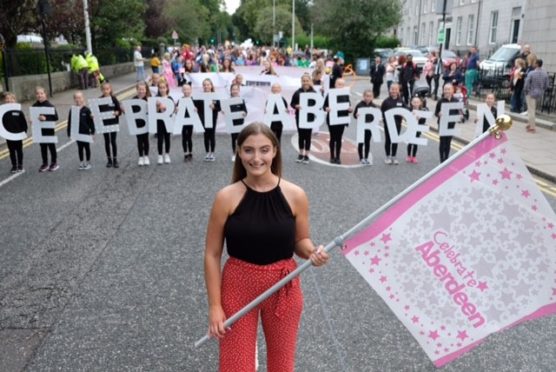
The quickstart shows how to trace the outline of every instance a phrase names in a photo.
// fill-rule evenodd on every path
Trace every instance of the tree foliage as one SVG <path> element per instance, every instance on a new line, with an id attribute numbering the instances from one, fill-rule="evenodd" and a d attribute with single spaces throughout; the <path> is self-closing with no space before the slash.
<path id="1" fill-rule="evenodd" d="M 36 13 L 36 2 L 33 0 L 23 0 L 19 1 L 9 0 L 0 0 L 0 32 L 3 36 L 7 47 L 14 47 L 17 42 L 17 35 L 27 33 L 36 29 L 37 28 Z"/>
<path id="2" fill-rule="evenodd" d="M 262 9 L 257 13 L 257 17 L 253 31 L 253 36 L 259 40 L 266 44 L 271 44 L 273 32 L 272 21 L 273 11 L 272 7 L 267 7 Z M 292 15 L 290 10 L 278 5 L 275 11 L 276 19 L 274 32 L 277 33 L 280 31 L 284 32 L 284 37 L 291 37 L 291 23 Z M 296 17 L 295 31 L 297 36 L 303 32 L 301 24 Z"/>
<path id="3" fill-rule="evenodd" d="M 401 6 L 399 0 L 390 1 L 376 0 L 345 0 L 341 1 L 331 0 L 314 0 L 313 10 L 312 14 L 316 32 L 329 37 L 334 47 L 345 52 L 348 58 L 369 56 L 378 37 L 388 29 L 398 24 L 401 17 Z"/>

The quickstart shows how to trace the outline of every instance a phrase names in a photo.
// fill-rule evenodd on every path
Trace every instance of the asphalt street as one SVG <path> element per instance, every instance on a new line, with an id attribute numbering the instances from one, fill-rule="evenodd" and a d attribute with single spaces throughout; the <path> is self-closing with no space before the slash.
<path id="1" fill-rule="evenodd" d="M 0 161 L 0 232 L 0 371 L 215 371 L 217 367 L 217 344 L 212 341 L 197 350 L 192 344 L 206 332 L 207 306 L 203 275 L 203 256 L 205 233 L 209 210 L 216 191 L 231 181 L 230 135 L 217 135 L 217 160 L 213 163 L 202 162 L 204 152 L 201 135 L 194 138 L 194 160 L 184 164 L 179 136 L 172 139 L 172 165 L 155 166 L 156 141 L 151 139 L 151 167 L 137 167 L 136 141 L 123 129 L 118 136 L 121 169 L 107 169 L 102 136 L 96 136 L 92 151 L 92 171 L 79 171 L 76 144 L 71 143 L 59 152 L 60 171 L 53 173 L 39 174 L 40 154 L 37 144 L 25 149 L 26 172 L 10 179 L 8 158 Z M 298 344 L 296 367 L 297 371 L 432 371 L 436 369 L 407 330 L 339 252 L 333 252 L 330 264 L 323 268 L 309 270 L 302 275 L 305 304 Z M 295 164 L 296 151 L 292 145 L 292 132 L 283 137 L 284 177 L 304 188 L 309 197 L 312 238 L 318 243 L 327 243 L 382 205 L 438 164 L 437 143 L 433 141 L 418 151 L 419 164 L 405 164 L 405 146 L 400 146 L 398 167 L 383 164 L 383 144 L 372 144 L 374 166 L 340 167 L 314 161 L 307 165 Z M 450 371 L 551 371 L 556 364 L 556 318 L 552 315 L 490 336 L 485 343 L 443 369 Z M 259 351 L 262 372 L 266 370 L 264 341 L 260 334 Z M 344 137 L 355 141 L 355 127 L 350 125 Z M 353 87 L 359 94 L 369 82 L 360 80 Z M 556 197 L 546 194 L 551 206 L 556 210 Z M 67 141 L 64 131 L 59 133 L 62 148 Z"/>

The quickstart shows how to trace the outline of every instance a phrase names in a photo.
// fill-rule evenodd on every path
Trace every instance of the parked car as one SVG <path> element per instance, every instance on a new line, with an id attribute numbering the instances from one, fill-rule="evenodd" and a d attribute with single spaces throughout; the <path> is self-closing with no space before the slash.
<path id="1" fill-rule="evenodd" d="M 462 58 L 460 57 L 454 52 L 450 50 L 442 50 L 442 54 L 441 58 L 442 60 L 442 64 L 444 68 L 449 68 L 450 65 L 455 62 L 456 63 L 458 67 L 460 67 L 462 62 Z"/>
<path id="2" fill-rule="evenodd" d="M 434 52 L 438 52 L 438 47 L 436 46 L 419 46 L 414 49 L 418 49 L 420 51 L 427 57 L 429 56 L 431 52 L 436 51 Z"/>
<path id="3" fill-rule="evenodd" d="M 395 50 L 393 55 L 397 58 L 399 58 L 399 56 L 403 55 L 408 56 L 406 55 L 411 54 L 413 58 L 413 61 L 421 71 L 427 61 L 427 57 L 425 57 L 421 51 L 416 49 L 398 48 Z"/>
<path id="4" fill-rule="evenodd" d="M 509 75 L 512 68 L 514 64 L 515 59 L 520 55 L 521 49 L 520 45 L 516 44 L 506 44 L 501 46 L 498 50 L 487 59 L 481 62 L 480 63 L 479 68 L 487 74 L 498 74 Z"/>
<path id="5" fill-rule="evenodd" d="M 389 57 L 392 55 L 393 51 L 392 49 L 388 48 L 378 48 L 374 49 L 374 56 L 379 56 L 381 59 L 383 64 L 387 63 Z"/>

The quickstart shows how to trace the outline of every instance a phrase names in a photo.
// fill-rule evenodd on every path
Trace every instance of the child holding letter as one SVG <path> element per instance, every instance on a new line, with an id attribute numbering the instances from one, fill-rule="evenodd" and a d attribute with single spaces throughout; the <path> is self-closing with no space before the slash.
<path id="1" fill-rule="evenodd" d="M 149 136 L 148 131 L 147 133 L 141 134 L 136 135 L 137 139 L 137 143 L 139 156 L 138 165 L 141 166 L 145 165 L 146 166 L 150 165 L 149 154 Z M 132 99 L 141 99 L 147 101 L 151 95 L 150 90 L 146 82 L 141 81 L 136 84 L 136 94 Z M 144 121 L 143 126 L 148 125 Z"/>
<path id="2" fill-rule="evenodd" d="M 3 117 L 3 127 L 9 132 L 14 133 L 27 132 L 28 126 L 23 111 L 13 110 L 7 112 Z M 11 172 L 12 174 L 24 171 L 23 170 L 23 140 L 10 140 L 6 139 L 7 146 L 9 151 L 10 160 L 12 165 Z M 4 103 L 17 103 L 15 94 L 6 91 L 3 96 L 4 99 Z"/>
<path id="3" fill-rule="evenodd" d="M 206 154 L 204 161 L 215 161 L 215 157 L 214 153 L 215 149 L 215 132 L 218 113 L 221 109 L 220 102 L 217 100 L 211 101 L 210 108 L 212 111 L 212 127 L 208 128 L 204 112 L 204 100 L 193 100 L 202 124 L 205 130 L 204 135 L 204 143 Z M 208 93 L 215 92 L 214 86 L 212 82 L 208 77 L 202 81 L 203 92 Z"/>
<path id="4" fill-rule="evenodd" d="M 458 101 L 454 96 L 454 89 L 453 85 L 448 83 L 444 86 L 443 91 L 443 96 L 438 102 L 436 106 L 435 112 L 435 116 L 438 117 L 438 124 L 440 129 L 441 118 L 442 114 L 442 105 L 446 103 L 457 103 Z M 439 148 L 440 160 L 440 164 L 449 158 L 450 153 L 451 143 L 453 136 L 440 136 Z M 460 110 L 450 110 L 449 113 L 450 116 L 461 114 Z M 449 121 L 448 124 L 448 129 L 454 129 L 456 122 L 454 121 Z"/>
<path id="5" fill-rule="evenodd" d="M 423 100 L 418 96 L 414 96 L 411 101 L 411 106 L 410 111 L 429 111 L 424 105 Z M 417 144 L 407 144 L 407 157 L 406 162 L 416 164 L 417 162 L 416 158 L 417 148 Z M 416 117 L 419 125 L 426 125 L 426 118 L 422 118 Z M 418 131 L 417 130 L 416 137 L 420 137 L 422 132 Z"/>
<path id="6" fill-rule="evenodd" d="M 334 125 L 330 125 L 330 118 L 329 95 L 327 94 L 324 101 L 323 109 L 327 112 L 326 121 L 329 131 L 329 141 L 330 163 L 340 165 L 341 163 L 340 154 L 341 156 L 342 139 L 344 131 L 348 124 Z M 345 82 L 343 78 L 338 78 L 335 83 L 335 88 L 340 89 L 345 87 Z M 338 103 L 350 103 L 348 95 L 338 96 Z M 352 110 L 350 107 L 348 110 L 338 111 L 338 116 L 341 117 L 349 116 L 349 114 Z"/>
<path id="7" fill-rule="evenodd" d="M 193 144 L 192 140 L 193 130 L 193 125 L 184 125 L 182 128 L 182 146 L 184 153 L 184 161 L 188 161 L 192 160 L 192 150 Z M 182 87 L 183 98 L 191 98 L 192 94 L 192 87 L 188 84 L 184 84 Z"/>
<path id="8" fill-rule="evenodd" d="M 300 102 L 300 94 L 308 92 L 315 92 L 314 87 L 313 89 L 311 76 L 306 72 L 301 78 L 301 82 L 302 86 L 293 94 L 290 105 L 295 111 L 295 118 L 298 135 L 299 154 L 296 162 L 299 163 L 309 164 L 309 153 L 311 145 L 311 141 L 312 129 L 300 128 L 299 125 L 299 114 L 301 109 Z"/>
<path id="9" fill-rule="evenodd" d="M 158 160 L 158 164 L 160 165 L 164 163 L 169 164 L 171 161 L 169 154 L 171 143 L 171 134 L 167 130 L 163 120 L 157 120 L 157 125 L 156 132 L 157 136 Z M 169 85 L 165 79 L 161 79 L 158 84 L 158 92 L 157 97 L 168 98 L 173 101 L 172 97 L 169 94 Z M 165 105 L 161 102 L 157 101 L 156 106 L 157 112 L 163 112 L 167 109 Z"/>
<path id="10" fill-rule="evenodd" d="M 57 153 L 56 144 L 52 143 L 40 143 L 40 147 L 42 162 L 39 172 L 54 171 L 58 170 L 59 166 L 57 163 Z M 53 104 L 49 102 L 45 89 L 38 85 L 35 89 L 36 102 L 31 106 L 36 107 L 50 107 L 54 108 Z M 56 110 L 53 115 L 39 115 L 39 121 L 51 121 L 55 122 L 59 119 Z M 52 129 L 42 129 L 43 135 L 54 136 L 56 130 Z M 48 152 L 50 152 L 51 160 L 50 167 L 48 164 Z"/>
<path id="11" fill-rule="evenodd" d="M 391 165 L 392 164 L 397 165 L 400 163 L 396 158 L 398 143 L 392 143 L 391 138 L 390 130 L 385 118 L 384 113 L 391 109 L 401 107 L 406 107 L 400 93 L 400 84 L 395 83 L 390 86 L 389 96 L 382 102 L 381 109 L 383 113 L 385 140 L 385 151 L 386 155 L 385 164 Z M 402 119 L 400 116 L 395 116 L 395 129 L 399 135 L 401 129 Z"/>
<path id="12" fill-rule="evenodd" d="M 365 129 L 364 136 L 364 142 L 358 144 L 358 154 L 360 159 L 360 163 L 364 165 L 372 165 L 372 156 L 370 161 L 369 159 L 370 149 L 370 142 L 372 137 L 372 133 L 370 129 Z M 354 118 L 358 119 L 359 115 L 358 110 L 367 107 L 377 107 L 373 102 L 373 94 L 371 89 L 366 89 L 363 93 L 363 98 L 355 107 L 353 114 Z M 366 122 L 371 122 L 370 118 L 367 118 Z M 368 115 L 372 117 L 369 113 Z"/>
<path id="13" fill-rule="evenodd" d="M 242 119 L 233 119 L 233 125 L 241 125 L 244 123 L 244 119 L 247 114 L 247 110 L 245 100 L 242 99 L 242 103 L 230 106 L 232 112 L 236 112 L 240 111 L 244 114 Z M 235 162 L 236 156 L 236 148 L 237 138 L 240 133 L 231 133 L 232 148 L 233 154 L 231 158 L 232 162 Z M 240 97 L 240 84 L 232 84 L 230 92 L 232 98 L 236 97 Z"/>
<path id="14" fill-rule="evenodd" d="M 102 96 L 99 98 L 110 97 L 114 106 L 102 105 L 99 108 L 100 112 L 104 112 L 113 110 L 115 118 L 103 121 L 105 125 L 119 125 L 119 117 L 122 113 L 122 112 L 119 100 L 114 96 L 110 82 L 105 81 L 101 86 Z M 106 168 L 119 168 L 119 164 L 117 158 L 117 145 L 116 140 L 117 136 L 117 132 L 111 132 L 109 133 L 103 133 L 105 147 L 105 151 L 108 158 Z"/>
<path id="15" fill-rule="evenodd" d="M 78 130 L 79 134 L 90 135 L 95 135 L 95 128 L 91 111 L 85 104 L 85 99 L 83 94 L 80 90 L 74 93 L 74 104 L 79 107 L 79 113 L 78 122 L 72 124 L 78 126 Z M 76 140 L 79 158 L 80 161 L 79 170 L 87 170 L 91 169 L 90 159 L 91 157 L 90 143 Z M 68 138 L 69 136 L 70 138 L 72 122 L 71 108 L 70 110 L 67 129 Z"/>
<path id="16" fill-rule="evenodd" d="M 270 127 L 271 129 L 274 133 L 277 138 L 279 143 L 281 142 L 281 137 L 283 129 L 283 123 L 280 121 L 272 121 Z M 274 94 L 279 94 L 282 92 L 282 88 L 280 84 L 278 83 L 274 83 L 271 87 L 271 93 Z M 288 105 L 286 99 L 283 97 L 281 97 L 283 101 L 285 109 L 286 107 L 287 109 Z M 278 109 L 279 108 L 275 107 L 274 108 L 273 114 L 278 114 Z"/>
<path id="17" fill-rule="evenodd" d="M 495 106 L 496 102 L 496 99 L 494 94 L 493 93 L 489 93 L 486 97 L 485 102 L 489 108 L 495 119 L 497 118 L 497 107 Z M 482 133 L 483 133 L 489 130 L 490 126 L 489 122 L 484 117 L 483 119 L 483 124 Z M 478 120 L 476 117 L 475 122 L 476 124 Z"/>

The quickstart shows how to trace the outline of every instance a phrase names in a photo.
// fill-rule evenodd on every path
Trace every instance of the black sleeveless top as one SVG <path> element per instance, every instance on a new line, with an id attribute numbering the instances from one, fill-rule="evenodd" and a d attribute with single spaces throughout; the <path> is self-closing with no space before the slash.
<path id="1" fill-rule="evenodd" d="M 227 219 L 224 230 L 227 249 L 229 256 L 251 263 L 261 265 L 267 265 L 285 259 L 292 258 L 295 246 L 295 218 L 290 207 L 281 190 L 279 184 L 272 190 L 265 192 L 259 192 L 252 189 L 242 181 L 247 190 L 236 209 Z"/>

